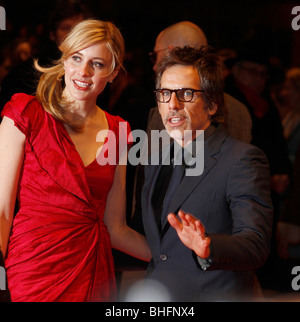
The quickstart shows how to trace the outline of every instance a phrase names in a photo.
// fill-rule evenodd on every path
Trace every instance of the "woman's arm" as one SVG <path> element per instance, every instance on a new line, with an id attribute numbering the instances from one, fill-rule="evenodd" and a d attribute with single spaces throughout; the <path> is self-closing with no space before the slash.
<path id="1" fill-rule="evenodd" d="M 24 156 L 24 152 L 25 136 L 18 128 L 14 126 L 14 122 L 5 116 L 0 126 L 0 245 L 3 256 L 5 258 L 8 241 L 12 223 L 16 198 L 18 184 L 20 172 Z"/>
<path id="2" fill-rule="evenodd" d="M 108 197 L 104 218 L 106 224 L 111 237 L 112 247 L 144 261 L 149 261 L 152 257 L 150 250 L 145 237 L 129 227 L 128 226 L 126 220 L 126 166 L 122 165 L 117 165 L 112 187 Z"/>

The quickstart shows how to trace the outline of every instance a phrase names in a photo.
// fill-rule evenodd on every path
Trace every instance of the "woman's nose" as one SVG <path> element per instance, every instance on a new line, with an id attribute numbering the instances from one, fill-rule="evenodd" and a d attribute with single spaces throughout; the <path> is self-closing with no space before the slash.
<path id="1" fill-rule="evenodd" d="M 82 64 L 81 69 L 80 67 L 79 74 L 82 76 L 90 76 L 91 74 L 91 68 L 88 63 L 84 63 L 86 64 Z"/>

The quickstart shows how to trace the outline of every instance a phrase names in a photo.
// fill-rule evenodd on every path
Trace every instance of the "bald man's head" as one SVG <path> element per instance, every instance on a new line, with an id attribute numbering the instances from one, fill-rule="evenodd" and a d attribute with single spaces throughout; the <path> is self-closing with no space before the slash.
<path id="1" fill-rule="evenodd" d="M 154 51 L 156 55 L 156 60 L 153 68 L 155 72 L 158 64 L 167 53 L 170 48 L 177 47 L 182 47 L 187 46 L 194 47 L 198 47 L 202 45 L 207 45 L 207 40 L 205 35 L 201 28 L 195 24 L 191 22 L 187 21 L 183 21 L 172 25 L 161 31 L 156 40 Z"/>

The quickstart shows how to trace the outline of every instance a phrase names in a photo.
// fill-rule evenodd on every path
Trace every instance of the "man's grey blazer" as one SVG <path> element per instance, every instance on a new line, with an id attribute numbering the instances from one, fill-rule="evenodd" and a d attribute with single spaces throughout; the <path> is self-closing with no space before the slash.
<path id="1" fill-rule="evenodd" d="M 224 127 L 220 124 L 214 132 L 204 142 L 204 172 L 199 176 L 185 176 L 175 192 L 168 211 L 176 213 L 181 209 L 200 219 L 212 240 L 213 262 L 210 268 L 205 271 L 201 269 L 194 252 L 182 244 L 176 232 L 166 220 L 160 233 L 156 220 L 152 203 L 152 198 L 161 165 L 144 165 L 144 172 L 145 179 L 141 199 L 142 214 L 145 233 L 152 252 L 153 257 L 148 267 L 147 278 L 159 281 L 169 292 L 172 301 L 207 301 L 251 299 L 257 289 L 257 280 L 255 276 L 255 270 L 263 264 L 267 258 L 270 246 L 273 214 L 269 183 L 270 183 L 269 167 L 265 154 L 257 148 L 251 145 L 229 137 Z"/>

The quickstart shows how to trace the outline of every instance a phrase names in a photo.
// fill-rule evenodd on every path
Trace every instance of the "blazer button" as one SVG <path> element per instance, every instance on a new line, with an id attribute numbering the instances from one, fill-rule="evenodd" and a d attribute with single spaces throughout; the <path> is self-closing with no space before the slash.
<path id="1" fill-rule="evenodd" d="M 162 254 L 161 253 L 160 258 L 162 261 L 166 261 L 168 258 L 166 254 Z"/>

